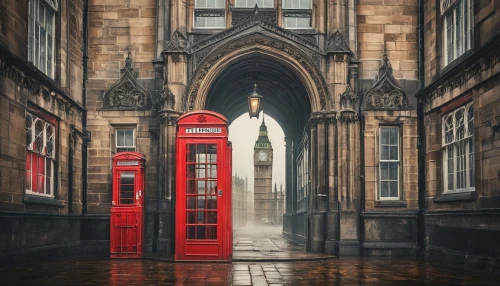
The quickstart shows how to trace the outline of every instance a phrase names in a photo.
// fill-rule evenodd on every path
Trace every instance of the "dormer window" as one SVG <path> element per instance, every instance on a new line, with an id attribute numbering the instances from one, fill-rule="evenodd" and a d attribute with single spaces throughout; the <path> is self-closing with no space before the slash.
<path id="1" fill-rule="evenodd" d="M 222 29 L 226 27 L 225 22 L 225 0 L 195 0 L 195 11 L 194 9 L 195 22 L 194 24 L 195 28 L 210 29 Z"/>
<path id="2" fill-rule="evenodd" d="M 272 0 L 235 0 L 235 8 L 254 8 L 256 4 L 258 7 L 259 8 L 273 8 L 274 6 L 274 1 Z"/>
<path id="3" fill-rule="evenodd" d="M 282 5 L 283 9 L 283 27 L 291 29 L 296 29 L 311 28 L 312 24 L 311 22 L 312 14 L 312 0 L 284 0 Z"/>

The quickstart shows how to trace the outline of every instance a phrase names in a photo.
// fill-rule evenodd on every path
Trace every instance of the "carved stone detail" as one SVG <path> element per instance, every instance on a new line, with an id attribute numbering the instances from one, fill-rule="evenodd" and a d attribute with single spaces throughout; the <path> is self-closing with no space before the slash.
<path id="1" fill-rule="evenodd" d="M 254 11 L 251 9 L 246 8 L 248 9 L 233 8 L 232 13 L 232 26 L 235 26 L 245 22 L 251 20 L 254 15 Z M 259 13 L 262 20 L 270 23 L 275 24 L 277 23 L 276 18 L 276 9 L 272 8 L 272 9 L 259 8 Z"/>
<path id="2" fill-rule="evenodd" d="M 162 53 L 182 53 L 187 51 L 187 40 L 185 36 L 180 32 L 177 29 L 172 36 L 171 40 L 169 42 L 165 48 Z"/>
<path id="3" fill-rule="evenodd" d="M 321 53 L 321 49 L 315 44 L 310 41 L 305 39 L 301 36 L 294 33 L 288 30 L 266 21 L 265 16 L 262 16 L 260 9 L 256 7 L 253 12 L 252 17 L 248 20 L 214 35 L 208 37 L 193 45 L 190 50 L 193 53 L 203 49 L 208 46 L 218 43 L 222 40 L 232 36 L 240 32 L 253 26 L 259 26 L 274 33 L 287 38 L 291 40 L 301 44 L 309 49 L 318 53 Z"/>
<path id="4" fill-rule="evenodd" d="M 66 115 L 73 115 L 75 107 L 80 114 L 84 109 L 67 95 L 61 93 L 54 88 L 46 86 L 36 79 L 27 75 L 17 66 L 11 63 L 0 51 L 0 75 L 13 81 L 18 87 L 26 89 L 30 95 L 37 96 L 43 99 L 48 103 L 52 102 L 59 110 L 65 112 Z"/>
<path id="5" fill-rule="evenodd" d="M 456 88 L 461 87 L 471 79 L 479 76 L 483 72 L 491 69 L 495 66 L 500 63 L 500 40 L 492 43 L 488 48 L 485 47 L 486 51 L 475 53 L 480 56 L 475 61 L 467 63 L 463 68 L 459 67 L 456 68 L 457 72 L 453 75 L 440 79 L 425 90 L 426 98 L 426 103 L 429 103 L 435 99 L 442 96 L 447 93 L 450 92 Z"/>
<path id="6" fill-rule="evenodd" d="M 175 105 L 176 101 L 175 96 L 171 91 L 168 86 L 169 85 L 165 85 L 163 89 L 163 91 L 160 98 L 159 97 L 159 102 L 160 106 L 162 106 L 166 107 L 167 110 L 175 110 Z"/>
<path id="7" fill-rule="evenodd" d="M 347 109 L 354 110 L 357 102 L 357 96 L 356 94 L 348 84 L 346 87 L 346 91 L 340 95 L 340 100 L 341 108 L 343 109 Z"/>
<path id="8" fill-rule="evenodd" d="M 326 49 L 327 54 L 328 53 L 345 53 L 352 54 L 352 52 L 349 47 L 342 34 L 339 30 L 337 30 L 329 37 Z"/>
<path id="9" fill-rule="evenodd" d="M 104 93 L 103 100 L 103 108 L 120 109 L 130 109 L 134 110 L 139 108 L 143 108 L 151 106 L 151 97 L 148 91 L 139 84 L 133 74 L 131 54 L 130 51 L 125 61 L 125 67 L 121 70 L 122 74 L 120 79 Z"/>
<path id="10" fill-rule="evenodd" d="M 405 110 L 409 109 L 409 103 L 408 96 L 400 86 L 392 74 L 392 68 L 386 54 L 383 55 L 383 64 L 379 69 L 378 80 L 373 87 L 369 90 L 365 96 L 362 108 L 365 110 L 376 110 L 380 109 L 399 110 Z"/>
<path id="11" fill-rule="evenodd" d="M 43 0 L 45 3 L 57 12 L 58 10 L 58 4 L 59 4 L 57 0 Z"/>
<path id="12" fill-rule="evenodd" d="M 219 48 L 214 49 L 214 52 L 209 54 L 200 67 L 197 68 L 190 82 L 190 87 L 187 95 L 184 100 L 188 100 L 187 106 L 191 111 L 194 107 L 196 97 L 202 81 L 210 69 L 218 60 L 231 52 L 241 48 L 256 45 L 261 45 L 271 47 L 285 52 L 303 66 L 313 80 L 318 89 L 320 101 L 320 105 L 322 109 L 326 109 L 327 99 L 326 83 L 323 76 L 314 63 L 310 58 L 310 56 L 294 46 L 276 39 L 260 35 L 254 35 L 238 39 L 231 43 L 227 43 Z"/>

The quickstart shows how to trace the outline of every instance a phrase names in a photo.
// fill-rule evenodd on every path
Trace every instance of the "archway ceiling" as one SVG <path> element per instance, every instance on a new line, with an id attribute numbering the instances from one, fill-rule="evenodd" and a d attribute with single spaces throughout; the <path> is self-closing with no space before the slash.
<path id="1" fill-rule="evenodd" d="M 262 107 L 265 113 L 273 117 L 281 126 L 287 137 L 298 139 L 302 135 L 303 129 L 309 118 L 311 110 L 309 99 L 306 90 L 296 75 L 280 63 L 260 57 L 256 54 L 234 63 L 221 73 L 212 85 L 209 92 L 206 102 L 206 108 L 223 114 L 227 117 L 230 123 L 235 119 L 241 115 L 248 112 L 248 108 L 247 97 L 253 92 L 254 84 L 257 84 L 257 90 L 259 94 L 263 96 L 262 103 Z"/>

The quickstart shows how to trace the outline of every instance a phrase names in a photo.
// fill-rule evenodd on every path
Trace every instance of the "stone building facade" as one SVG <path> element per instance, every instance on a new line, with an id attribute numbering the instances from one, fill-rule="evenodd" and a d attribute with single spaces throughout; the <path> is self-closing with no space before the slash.
<path id="1" fill-rule="evenodd" d="M 283 234 L 293 240 L 307 243 L 307 251 L 354 255 L 406 255 L 443 253 L 492 262 L 498 255 L 499 173 L 498 134 L 499 0 L 393 0 L 302 1 L 276 0 L 265 1 L 93 0 L 9 0 L 0 2 L 0 225 L 0 249 L 3 260 L 43 253 L 109 250 L 109 216 L 111 204 L 110 157 L 119 151 L 136 150 L 146 157 L 145 224 L 145 252 L 168 256 L 174 251 L 175 156 L 176 120 L 181 114 L 194 110 L 208 109 L 224 114 L 230 122 L 247 111 L 247 98 L 257 83 L 267 113 L 277 120 L 285 132 L 286 153 L 285 214 L 283 218 Z"/>
<path id="2" fill-rule="evenodd" d="M 422 149 L 425 167 L 425 173 L 422 191 L 425 198 L 425 237 L 428 253 L 433 255 L 448 256 L 468 264 L 479 264 L 486 268 L 498 267 L 496 260 L 500 253 L 500 152 L 500 41 L 500 1 L 477 1 L 463 0 L 461 1 L 441 1 L 437 3 L 428 1 L 424 7 L 424 46 L 425 60 L 422 64 L 424 72 L 424 89 L 417 94 L 421 110 L 423 127 L 419 136 L 425 139 L 425 149 Z M 462 19 L 452 18 L 460 14 L 464 15 Z"/>
<path id="3" fill-rule="evenodd" d="M 250 192 L 248 188 L 248 182 L 247 178 L 238 177 L 238 173 L 232 176 L 232 223 L 234 228 L 241 228 L 246 226 L 249 222 L 249 215 L 252 213 L 251 210 L 252 205 L 250 203 Z"/>
<path id="4" fill-rule="evenodd" d="M 17 259 L 27 260 L 36 257 L 75 252 L 79 246 L 80 236 L 80 220 L 76 218 L 84 212 L 82 203 L 83 169 L 82 162 L 85 143 L 88 139 L 82 120 L 86 116 L 85 95 L 82 90 L 84 74 L 82 59 L 84 55 L 83 28 L 84 1 L 30 1 L 1 1 L 0 6 L 0 167 L 0 264 L 13 262 Z"/>

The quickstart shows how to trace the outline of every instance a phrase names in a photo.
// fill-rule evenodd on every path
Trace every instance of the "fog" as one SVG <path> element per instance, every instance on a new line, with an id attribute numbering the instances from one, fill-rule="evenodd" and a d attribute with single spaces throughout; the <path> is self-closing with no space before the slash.
<path id="1" fill-rule="evenodd" d="M 248 114 L 246 113 L 234 120 L 229 127 L 229 139 L 232 143 L 233 151 L 233 173 L 241 177 L 248 177 L 249 189 L 253 191 L 254 176 L 253 157 L 253 148 L 258 137 L 259 129 L 263 119 L 263 113 L 262 111 L 258 119 L 254 118 L 250 119 Z M 268 136 L 271 142 L 273 149 L 273 189 L 276 182 L 278 190 L 282 184 L 284 189 L 285 175 L 285 148 L 284 133 L 281 127 L 273 118 L 266 114 L 265 117 L 265 123 L 268 129 Z"/>

